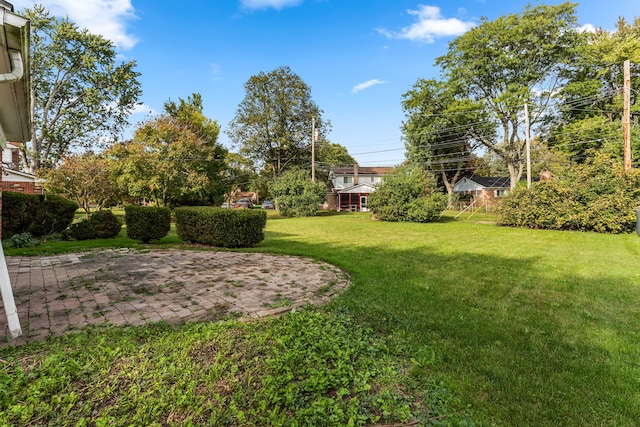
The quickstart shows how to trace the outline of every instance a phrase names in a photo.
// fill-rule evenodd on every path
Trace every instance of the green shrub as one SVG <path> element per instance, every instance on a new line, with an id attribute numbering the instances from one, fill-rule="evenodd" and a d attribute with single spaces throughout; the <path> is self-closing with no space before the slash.
<path id="1" fill-rule="evenodd" d="M 9 239 L 3 242 L 5 247 L 12 248 L 20 248 L 33 247 L 39 245 L 39 240 L 35 238 L 28 232 L 21 233 L 15 234 Z"/>
<path id="2" fill-rule="evenodd" d="M 72 222 L 78 206 L 75 202 L 53 195 L 28 195 L 5 191 L 2 195 L 3 199 L 2 220 L 2 232 L 4 237 L 10 237 L 14 234 L 28 232 L 37 237 L 58 233 L 66 229 Z"/>
<path id="3" fill-rule="evenodd" d="M 35 236 L 43 236 L 61 232 L 67 228 L 73 221 L 78 205 L 76 202 L 65 199 L 59 196 L 51 195 L 39 196 L 40 202 L 38 210 L 32 223 L 27 230 Z"/>
<path id="4" fill-rule="evenodd" d="M 169 208 L 165 207 L 149 207 L 129 205 L 125 207 L 125 220 L 128 237 L 135 240 L 140 240 L 144 243 L 148 243 L 152 240 L 160 239 L 166 236 L 170 230 L 171 212 Z"/>
<path id="5" fill-rule="evenodd" d="M 440 193 L 434 193 L 427 196 L 415 200 L 408 205 L 407 217 L 409 221 L 413 222 L 424 223 L 437 220 L 447 207 L 448 199 L 447 195 Z"/>
<path id="6" fill-rule="evenodd" d="M 601 157 L 597 157 L 584 164 L 571 166 L 565 170 L 553 181 L 533 183 L 530 189 L 519 187 L 503 198 L 499 210 L 499 222 L 503 225 L 544 229 L 590 231 L 612 233 L 634 232 L 636 222 L 635 209 L 640 202 L 640 172 L 633 170 L 625 173 L 619 163 L 614 160 Z"/>
<path id="7" fill-rule="evenodd" d="M 79 222 L 71 225 L 63 234 L 66 239 L 81 240 L 100 238 L 109 238 L 117 236 L 121 229 L 122 225 L 119 219 L 109 210 L 103 210 L 92 213 L 90 217 Z"/>
<path id="8" fill-rule="evenodd" d="M 292 170 L 287 172 L 272 182 L 269 189 L 276 202 L 276 207 L 281 215 L 292 217 L 299 217 L 316 216 L 318 205 L 322 204 L 324 200 L 325 190 L 325 185 L 311 181 L 311 177 L 309 172 L 304 170 Z"/>
<path id="9" fill-rule="evenodd" d="M 368 202 L 369 207 L 378 219 L 385 221 L 429 222 L 438 218 L 447 207 L 447 196 L 437 191 L 434 180 L 425 175 L 421 168 L 403 167 L 395 170 L 393 174 L 387 175 L 382 183 L 378 185 L 376 191 L 370 194 Z"/>
<path id="10" fill-rule="evenodd" d="M 175 209 L 177 234 L 184 241 L 228 248 L 249 247 L 256 245 L 264 239 L 264 228 L 266 224 L 266 212 L 262 210 L 235 210 L 212 207 L 183 207 Z"/>
<path id="11" fill-rule="evenodd" d="M 36 196 L 13 192 L 2 192 L 2 234 L 3 238 L 9 238 L 16 234 L 24 233 L 33 221 L 37 208 L 37 198 Z"/>
<path id="12" fill-rule="evenodd" d="M 499 209 L 500 224 L 538 229 L 554 229 L 577 230 L 579 226 L 577 215 L 580 209 L 578 203 L 573 199 L 569 190 L 554 181 L 534 182 L 530 188 L 518 187 L 502 199 Z"/>

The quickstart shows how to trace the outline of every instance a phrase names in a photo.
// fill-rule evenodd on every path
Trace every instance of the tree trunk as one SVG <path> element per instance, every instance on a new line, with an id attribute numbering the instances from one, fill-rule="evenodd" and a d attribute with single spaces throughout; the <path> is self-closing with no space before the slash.
<path id="1" fill-rule="evenodd" d="M 448 207 L 451 208 L 453 207 L 453 200 L 455 195 L 453 190 L 456 183 L 460 175 L 461 169 L 459 168 L 454 176 L 450 182 L 447 178 L 445 170 L 441 172 L 442 176 L 443 182 L 447 191 L 448 201 Z"/>

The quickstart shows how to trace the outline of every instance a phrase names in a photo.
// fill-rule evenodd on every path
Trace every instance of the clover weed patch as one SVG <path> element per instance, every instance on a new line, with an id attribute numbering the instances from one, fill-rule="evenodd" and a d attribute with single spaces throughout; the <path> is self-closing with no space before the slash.
<path id="1" fill-rule="evenodd" d="M 331 315 L 315 310 L 302 310 L 277 318 L 256 322 L 223 321 L 215 323 L 188 324 L 182 327 L 159 324 L 142 327 L 116 328 L 91 328 L 40 344 L 3 350 L 0 368 L 0 425 L 219 425 L 254 426 L 300 425 L 317 426 L 368 425 L 383 422 L 406 422 L 416 419 L 416 414 L 435 413 L 443 407 L 417 407 L 395 384 L 411 364 L 399 364 L 392 346 L 345 315 Z"/>

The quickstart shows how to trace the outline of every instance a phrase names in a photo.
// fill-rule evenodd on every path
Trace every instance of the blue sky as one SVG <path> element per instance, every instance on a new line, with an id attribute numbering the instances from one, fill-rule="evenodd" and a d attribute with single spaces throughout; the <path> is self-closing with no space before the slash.
<path id="1" fill-rule="evenodd" d="M 535 6 L 541 2 L 522 0 L 460 0 L 196 0 L 181 2 L 161 0 L 39 0 L 56 15 L 67 15 L 78 24 L 113 40 L 122 59 L 137 61 L 143 90 L 142 104 L 131 120 L 134 124 L 150 113 L 159 113 L 165 100 L 184 98 L 195 92 L 202 94 L 205 114 L 219 123 L 223 131 L 219 140 L 233 150 L 224 131 L 244 96 L 244 83 L 253 75 L 287 65 L 312 88 L 312 96 L 332 124 L 329 140 L 344 145 L 362 166 L 395 165 L 405 158 L 400 128 L 402 121 L 401 96 L 420 78 L 438 77 L 438 70 L 434 65 L 435 58 L 445 53 L 449 42 L 485 17 L 491 20 L 505 14 L 521 12 L 528 2 Z M 613 29 L 620 15 L 631 21 L 640 15 L 640 4 L 635 0 L 588 0 L 580 2 L 577 9 L 579 24 Z M 18 10 L 34 4 L 29 0 L 10 0 Z M 544 4 L 560 4 L 557 0 Z"/>

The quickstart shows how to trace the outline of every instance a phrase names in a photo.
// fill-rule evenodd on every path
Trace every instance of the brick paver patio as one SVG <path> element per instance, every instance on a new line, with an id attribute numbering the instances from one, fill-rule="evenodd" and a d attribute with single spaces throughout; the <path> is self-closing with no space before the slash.
<path id="1" fill-rule="evenodd" d="M 348 285 L 349 276 L 333 265 L 297 257 L 249 253 L 178 250 L 162 250 L 140 251 L 122 249 L 44 257 L 7 257 L 7 263 L 24 336 L 14 339 L 10 338 L 3 307 L 0 305 L 0 326 L 5 332 L 0 338 L 0 347 L 11 344 L 18 345 L 79 330 L 88 325 L 140 325 L 152 322 L 165 321 L 173 323 L 213 319 L 234 311 L 248 317 L 257 318 L 280 313 L 308 304 L 322 304 Z"/>

